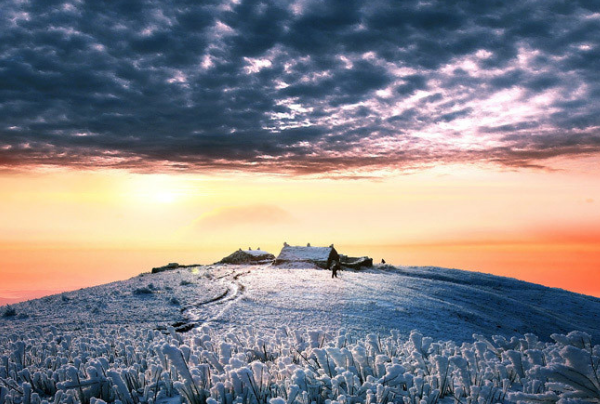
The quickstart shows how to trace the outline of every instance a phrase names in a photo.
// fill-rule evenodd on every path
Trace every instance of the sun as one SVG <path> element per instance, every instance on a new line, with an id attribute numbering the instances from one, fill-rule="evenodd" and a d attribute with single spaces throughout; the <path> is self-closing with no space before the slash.
<path id="1" fill-rule="evenodd" d="M 175 179 L 165 175 L 147 175 L 145 176 L 136 176 L 131 183 L 131 187 L 127 193 L 129 197 L 139 203 L 158 205 L 166 205 L 173 204 L 181 200 L 186 193 L 179 182 Z"/>
<path id="2" fill-rule="evenodd" d="M 153 201 L 160 204 L 170 204 L 174 203 L 178 199 L 178 195 L 174 192 L 168 191 L 158 191 L 156 192 L 155 192 L 150 196 Z"/>

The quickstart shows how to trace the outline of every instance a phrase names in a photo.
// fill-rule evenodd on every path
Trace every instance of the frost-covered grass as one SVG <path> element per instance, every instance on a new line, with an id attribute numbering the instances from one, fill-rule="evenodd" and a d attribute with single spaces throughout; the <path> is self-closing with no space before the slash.
<path id="1" fill-rule="evenodd" d="M 165 333 L 133 327 L 93 327 L 70 332 L 60 332 L 54 328 L 47 332 L 38 327 L 25 333 L 0 336 L 0 404 L 99 404 L 104 402 L 127 404 L 153 403 L 224 404 L 342 404 L 364 403 L 373 404 L 398 403 L 424 404 L 443 403 L 499 403 L 536 402 L 551 403 L 600 402 L 600 346 L 593 346 L 589 335 L 579 332 L 553 336 L 554 343 L 542 343 L 532 334 L 517 338 L 475 336 L 473 342 L 458 344 L 451 341 L 436 341 L 413 330 L 407 338 L 396 331 L 385 335 L 370 334 L 357 338 L 343 330 L 334 333 L 321 330 L 302 331 L 281 327 L 269 335 L 245 327 L 234 333 L 217 332 L 206 326 L 182 335 L 169 328 Z"/>
<path id="2" fill-rule="evenodd" d="M 211 273 L 205 267 L 181 269 L 157 274 L 142 274 L 131 279 L 59 294 L 11 305 L 10 309 L 16 311 L 16 316 L 4 317 L 6 308 L 0 306 L 0 332 L 19 332 L 34 326 L 54 327 L 60 330 L 71 330 L 95 324 L 107 324 L 111 325 L 132 324 L 147 328 L 170 324 L 183 319 L 181 307 L 192 306 L 198 302 L 217 296 L 227 289 L 223 283 L 210 281 Z M 198 287 L 193 287 L 194 283 L 199 281 Z M 179 285 L 192 285 L 184 287 Z"/>

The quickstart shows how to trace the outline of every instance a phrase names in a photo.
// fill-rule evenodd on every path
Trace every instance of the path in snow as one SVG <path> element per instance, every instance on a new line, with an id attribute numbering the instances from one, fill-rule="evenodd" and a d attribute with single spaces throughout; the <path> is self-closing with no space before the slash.
<path id="1" fill-rule="evenodd" d="M 194 302 L 191 306 L 182 308 L 181 311 L 184 316 L 185 320 L 174 323 L 173 326 L 178 332 L 186 332 L 195 327 L 209 325 L 218 320 L 231 305 L 239 298 L 245 287 L 238 279 L 243 275 L 250 273 L 250 271 L 244 272 L 237 272 L 233 271 L 215 278 L 227 289 L 221 294 L 206 301 Z M 215 310 L 211 310 L 213 305 L 222 306 Z"/>

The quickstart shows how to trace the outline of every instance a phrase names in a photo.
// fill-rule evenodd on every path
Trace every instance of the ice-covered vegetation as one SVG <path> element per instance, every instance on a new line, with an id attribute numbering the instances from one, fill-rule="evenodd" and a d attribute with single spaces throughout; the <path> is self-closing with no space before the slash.
<path id="1" fill-rule="evenodd" d="M 282 327 L 270 334 L 258 333 L 249 328 L 244 328 L 235 333 L 217 332 L 206 326 L 185 334 L 178 334 L 171 328 L 163 332 L 132 327 L 91 327 L 71 332 L 43 331 L 36 327 L 23 335 L 0 335 L 0 404 L 100 404 L 104 402 L 127 404 L 155 403 L 222 404 L 310 404 L 399 403 L 422 404 L 445 403 L 503 403 L 534 402 L 551 403 L 600 402 L 600 346 L 593 346 L 589 335 L 579 332 L 553 336 L 554 343 L 542 343 L 532 334 L 516 338 L 474 336 L 474 342 L 460 344 L 450 341 L 435 341 L 413 330 L 408 336 L 393 332 L 387 335 L 370 334 L 358 339 L 343 330 L 336 332 L 317 330 L 300 331 Z"/>

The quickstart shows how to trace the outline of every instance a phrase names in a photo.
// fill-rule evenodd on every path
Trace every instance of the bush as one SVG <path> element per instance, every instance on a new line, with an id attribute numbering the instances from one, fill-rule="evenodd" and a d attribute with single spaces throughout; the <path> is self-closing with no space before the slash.
<path id="1" fill-rule="evenodd" d="M 6 318 L 12 317 L 16 316 L 16 309 L 15 309 L 9 305 L 7 305 L 4 312 L 2 316 Z"/>
<path id="2" fill-rule="evenodd" d="M 134 295 L 139 295 L 137 296 L 144 295 L 150 295 L 154 293 L 153 290 L 147 287 L 142 287 L 140 288 L 136 288 L 133 292 Z"/>

